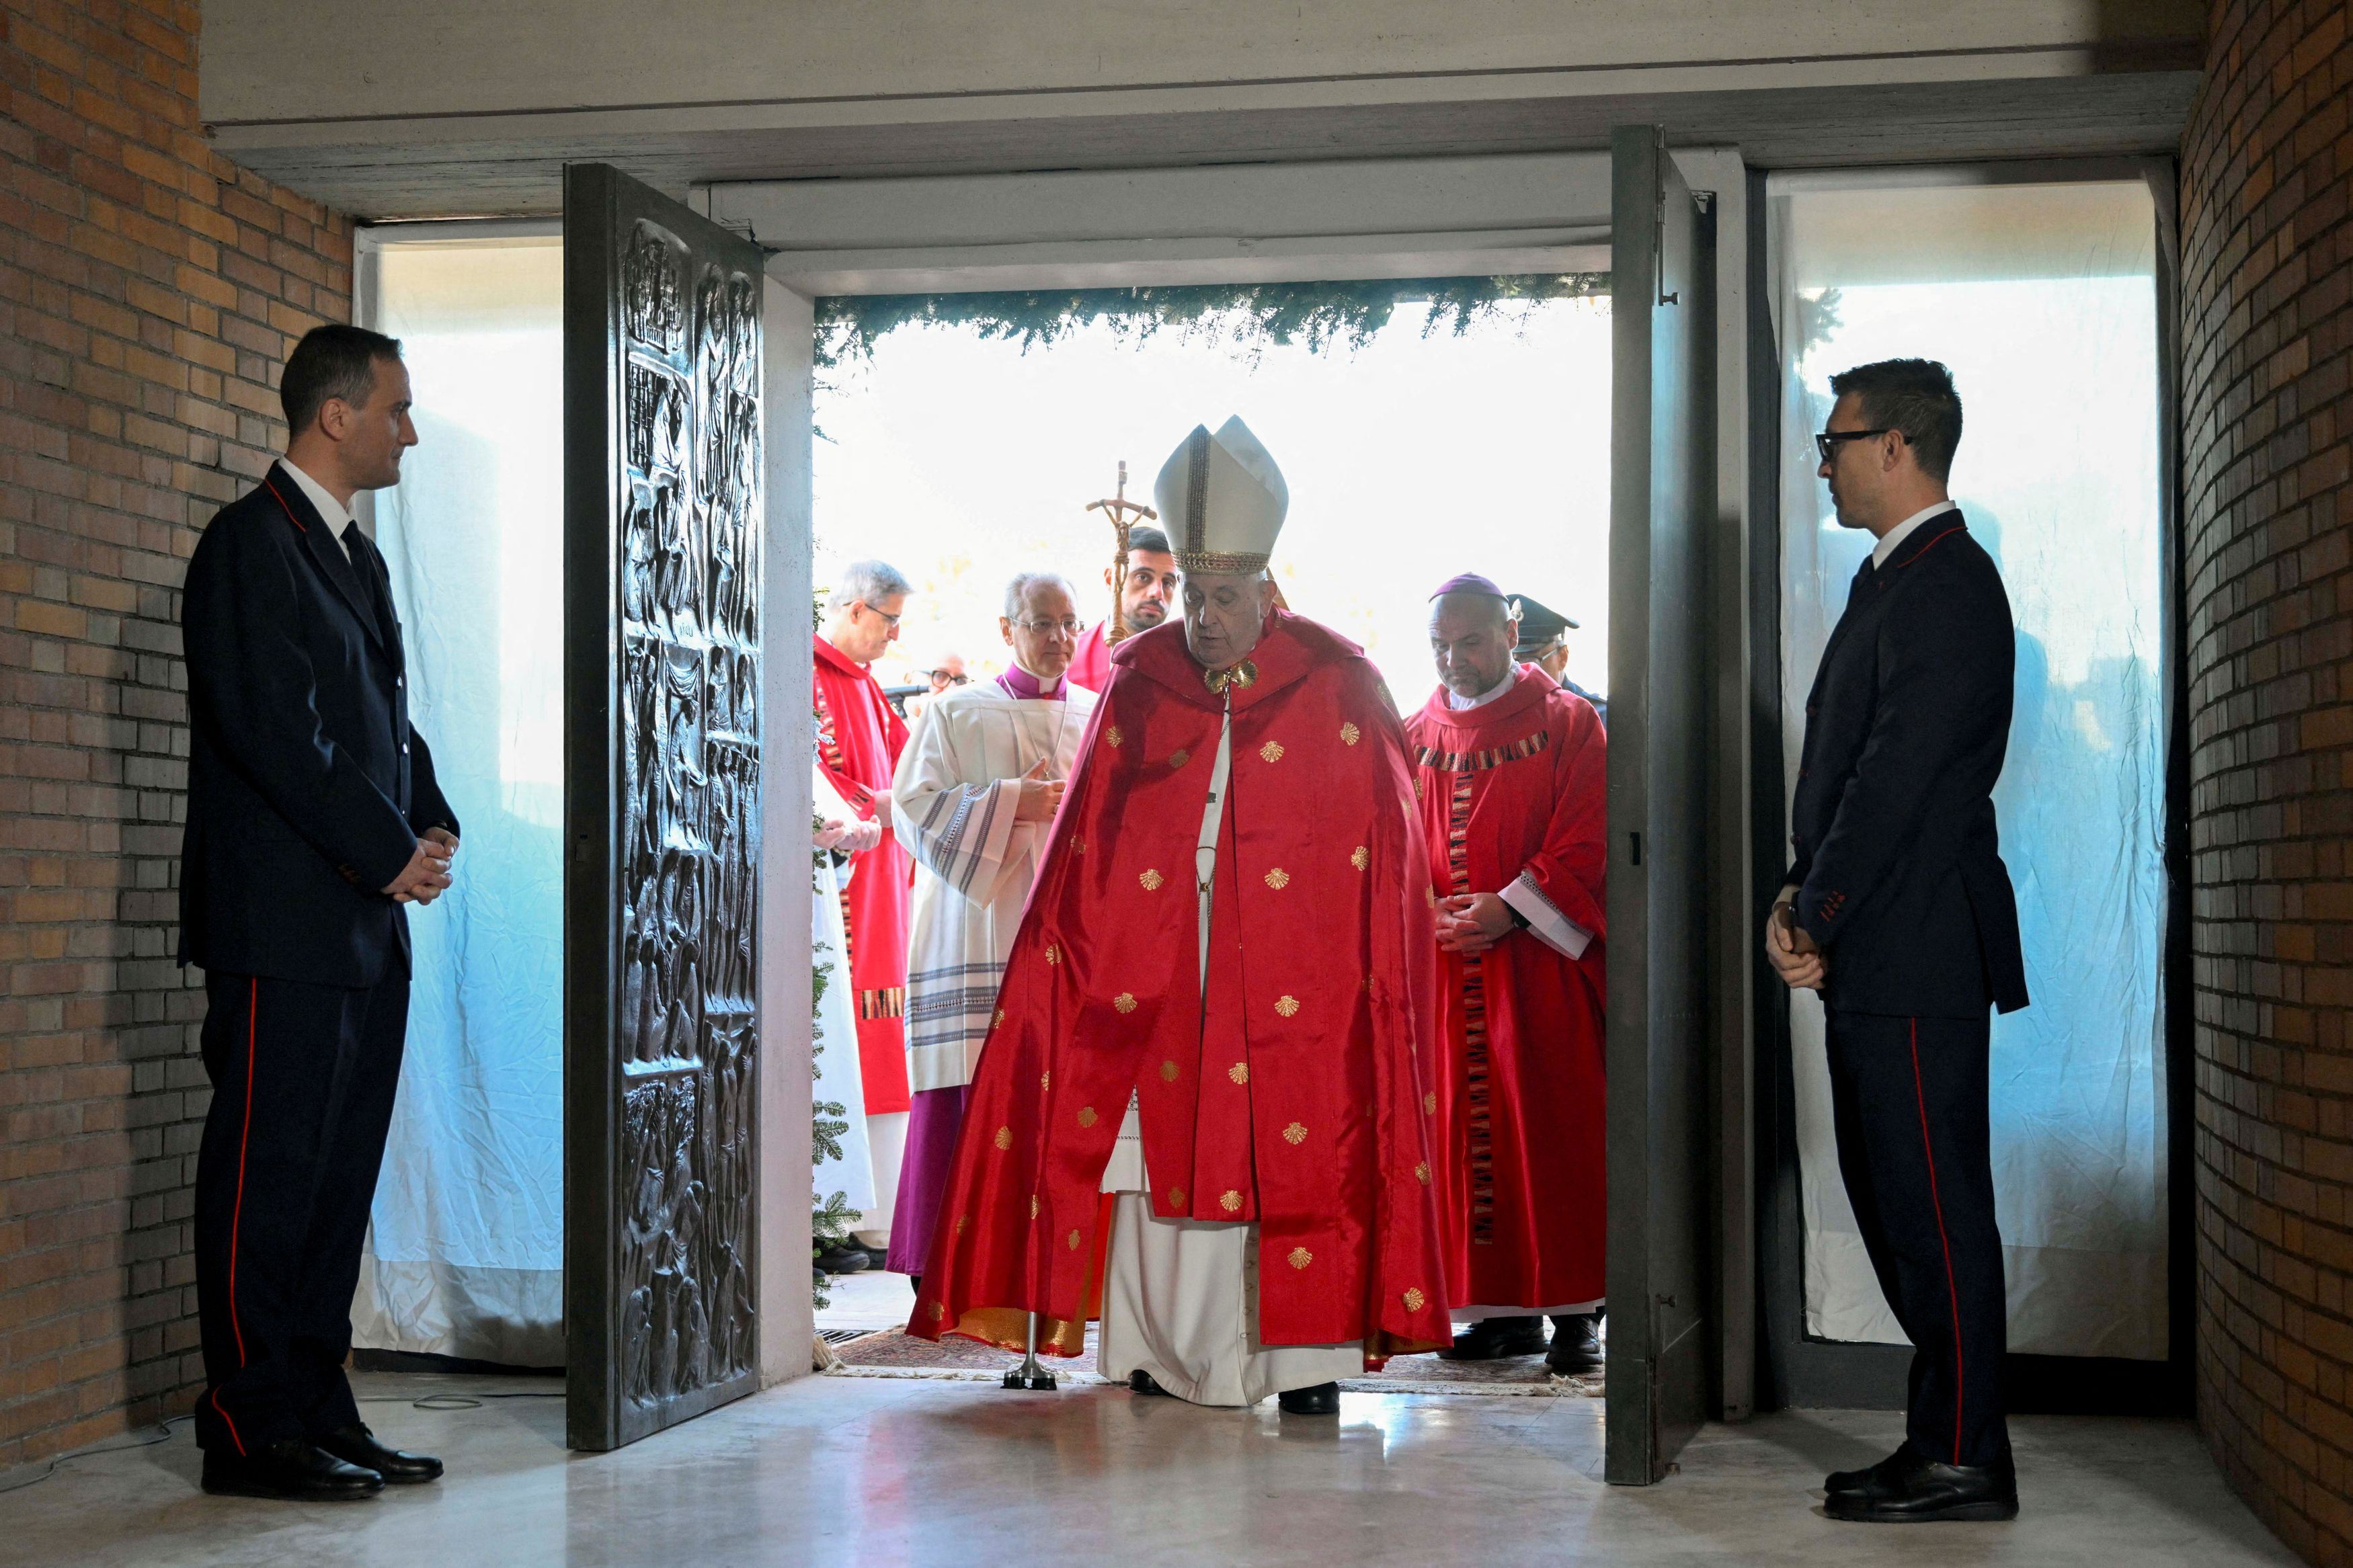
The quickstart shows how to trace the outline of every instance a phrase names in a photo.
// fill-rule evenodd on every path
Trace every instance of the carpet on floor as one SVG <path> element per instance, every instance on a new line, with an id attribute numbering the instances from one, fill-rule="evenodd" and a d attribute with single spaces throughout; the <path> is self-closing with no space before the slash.
<path id="1" fill-rule="evenodd" d="M 1383 1371 L 1341 1381 L 1342 1389 L 1367 1392 L 1600 1397 L 1604 1386 L 1601 1373 L 1568 1377 L 1550 1375 L 1541 1355 L 1469 1363 L 1443 1361 L 1434 1353 L 1393 1357 Z M 993 1381 L 1021 1363 L 1020 1354 L 955 1336 L 934 1343 L 895 1328 L 864 1335 L 835 1347 L 843 1365 L 832 1375 L 924 1376 L 965 1381 Z M 1041 1364 L 1060 1381 L 1071 1384 L 1100 1383 L 1094 1329 L 1090 1328 L 1083 1354 L 1074 1358 L 1040 1357 Z"/>

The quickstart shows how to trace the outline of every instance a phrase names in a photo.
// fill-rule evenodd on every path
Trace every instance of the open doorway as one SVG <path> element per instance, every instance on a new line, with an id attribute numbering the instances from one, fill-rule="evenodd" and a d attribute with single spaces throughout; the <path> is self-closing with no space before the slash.
<path id="1" fill-rule="evenodd" d="M 1432 693 L 1430 595 L 1447 579 L 1475 572 L 1523 602 L 1523 626 L 1556 612 L 1567 679 L 1599 700 L 1607 692 L 1611 325 L 1603 277 L 1552 274 L 1541 278 L 1293 285 L 1278 313 L 1253 289 L 1155 288 L 1145 306 L 1110 306 L 1099 296 L 1046 296 L 1017 316 L 1003 295 L 818 300 L 814 578 L 822 595 L 853 561 L 885 560 L 911 587 L 872 671 L 913 723 L 934 691 L 1004 675 L 1011 656 L 1000 622 L 1008 578 L 1022 571 L 1060 574 L 1090 626 L 1110 613 L 1113 531 L 1091 503 L 1111 496 L 1124 465 L 1129 499 L 1148 502 L 1161 461 L 1189 427 L 1239 415 L 1280 461 L 1292 500 L 1272 573 L 1289 607 L 1364 647 L 1400 710 L 1411 715 Z M 893 1227 L 921 1226 L 932 1195 L 913 1189 L 938 1175 L 898 1156 L 905 1119 L 895 1108 L 857 1115 L 828 1035 L 819 1096 L 843 1108 L 844 1158 L 820 1168 L 818 1188 L 876 1195 L 849 1227 L 857 1239 L 818 1322 L 852 1368 L 965 1376 L 1007 1372 L 1020 1358 L 964 1340 L 934 1343 L 899 1332 L 913 1302 Z M 1527 1313 L 1534 1347 L 1479 1361 L 1407 1355 L 1349 1387 L 1599 1394 L 1599 1376 L 1551 1377 L 1541 1313 Z M 1332 335 L 1283 328 L 1325 301 L 1382 300 Z M 1586 1205 L 1598 1287 L 1603 1198 L 1599 1182 L 1547 1195 L 1563 1212 Z M 923 1033 L 920 998 L 909 992 L 908 1041 Z M 1084 1379 L 1094 1370 L 1090 1353 L 1056 1368 Z M 1599 1144 L 1599 1105 L 1591 1129 L 1551 1131 Z M 1588 1308 L 1587 1298 L 1525 1305 Z"/>

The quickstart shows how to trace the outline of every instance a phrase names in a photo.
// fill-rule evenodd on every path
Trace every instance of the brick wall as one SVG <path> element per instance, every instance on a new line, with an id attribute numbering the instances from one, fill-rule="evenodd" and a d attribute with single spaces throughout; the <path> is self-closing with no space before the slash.
<path id="1" fill-rule="evenodd" d="M 186 736 L 176 591 L 201 524 L 261 470 L 282 439 L 273 384 L 292 338 L 322 318 L 349 319 L 350 223 L 237 169 L 208 149 L 195 115 L 198 18 L 195 0 L 0 0 L 0 1469 L 180 1411 L 197 1381 L 189 1188 L 206 1091 L 195 1042 L 203 1001 L 171 962 Z"/>
<path id="2" fill-rule="evenodd" d="M 2233 1483 L 2288 1543 L 2319 1563 L 2353 1563 L 2353 342 L 2352 61 L 2342 0 L 2220 0 L 2213 9 L 2209 72 L 2183 142 L 2181 168 L 2186 567 L 2192 794 L 2199 1414 L 2210 1446 Z"/>

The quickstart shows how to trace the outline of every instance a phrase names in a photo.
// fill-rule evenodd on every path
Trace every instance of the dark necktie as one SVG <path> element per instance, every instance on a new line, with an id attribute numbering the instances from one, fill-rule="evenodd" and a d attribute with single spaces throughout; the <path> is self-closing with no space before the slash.
<path id="1" fill-rule="evenodd" d="M 1857 570 L 1850 588 L 1850 599 L 1857 596 L 1873 583 L 1875 577 L 1875 565 L 1873 557 L 1866 555 Z"/>
<path id="2" fill-rule="evenodd" d="M 379 554 L 355 522 L 347 524 L 341 540 L 350 547 L 350 563 L 387 647 L 396 647 L 396 626 L 391 608 L 387 577 Z"/>

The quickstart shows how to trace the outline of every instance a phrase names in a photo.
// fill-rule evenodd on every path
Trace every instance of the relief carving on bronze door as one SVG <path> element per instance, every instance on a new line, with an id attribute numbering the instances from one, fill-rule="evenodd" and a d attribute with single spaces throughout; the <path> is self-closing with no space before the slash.
<path id="1" fill-rule="evenodd" d="M 760 256 L 755 247 L 605 166 L 566 170 L 567 734 L 566 1041 L 567 1304 L 572 1446 L 617 1447 L 751 1390 L 757 1364 L 754 1287 L 761 580 Z"/>

